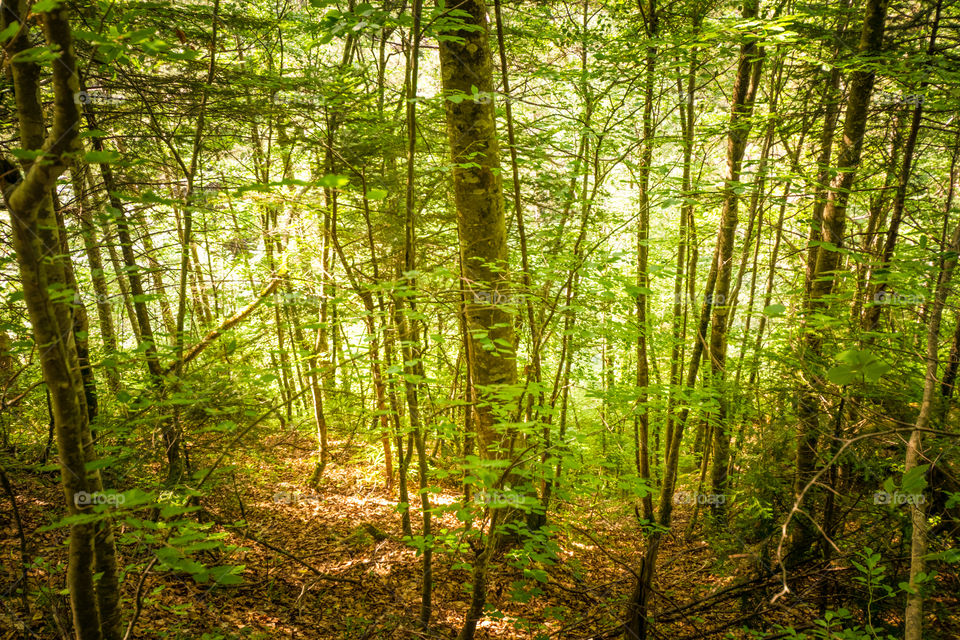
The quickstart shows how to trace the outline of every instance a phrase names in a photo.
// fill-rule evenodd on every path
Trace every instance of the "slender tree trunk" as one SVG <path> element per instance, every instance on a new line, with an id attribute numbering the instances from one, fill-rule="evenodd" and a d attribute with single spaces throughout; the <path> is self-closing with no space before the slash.
<path id="1" fill-rule="evenodd" d="M 891 262 L 896 244 L 906 202 L 906 198 L 914 160 L 914 154 L 922 120 L 923 102 L 919 100 L 913 110 L 910 127 L 903 149 L 903 160 L 898 178 L 896 191 L 894 197 L 889 227 L 877 271 L 885 272 Z M 881 311 L 885 305 L 881 304 L 884 298 L 887 286 L 886 280 L 881 280 L 869 289 L 872 294 L 871 299 L 873 303 L 868 305 L 864 313 L 862 330 L 870 333 L 876 329 Z M 927 56 L 933 56 L 936 51 L 936 41 L 940 18 L 942 2 L 938 1 L 932 26 L 927 51 Z M 925 78 L 918 87 L 918 94 L 923 95 L 929 83 Z"/>
<path id="2" fill-rule="evenodd" d="M 120 293 L 121 301 L 131 326 L 131 331 L 138 345 L 142 343 L 142 336 L 140 332 L 140 328 L 129 289 L 128 279 L 110 232 L 110 228 L 104 225 L 104 243 L 107 247 L 109 260 L 113 270 Z M 118 333 L 122 334 L 122 321 L 118 326 Z"/>
<path id="3" fill-rule="evenodd" d="M 166 294 L 166 289 L 163 282 L 162 267 L 156 256 L 156 251 L 151 238 L 151 233 L 146 223 L 141 219 L 140 231 L 144 249 L 144 255 L 150 263 L 150 274 L 154 285 L 155 295 L 159 304 L 164 325 L 170 336 L 174 336 L 176 329 L 176 322 Z"/>
<path id="4" fill-rule="evenodd" d="M 131 226 L 122 203 L 117 195 L 118 189 L 109 163 L 100 163 L 100 169 L 108 199 L 114 216 L 126 276 L 138 327 L 138 346 L 142 349 L 153 388 L 161 395 L 165 390 L 162 375 L 162 368 L 159 358 L 139 266 L 136 262 L 130 232 Z M 180 441 L 175 424 L 169 418 L 160 422 L 168 468 L 168 478 L 178 477 L 180 466 Z M 90 129 L 96 131 L 100 130 L 90 100 L 83 104 L 85 118 Z M 95 151 L 104 152 L 102 138 L 96 134 L 89 138 Z M 81 88 L 85 88 L 81 82 Z"/>
<path id="5" fill-rule="evenodd" d="M 889 156 L 882 186 L 871 199 L 867 223 L 861 244 L 861 251 L 869 258 L 857 266 L 857 290 L 851 310 L 850 317 L 862 324 L 865 293 L 869 282 L 873 280 L 874 270 L 878 265 L 883 249 L 882 235 L 879 231 L 885 226 L 889 205 L 888 193 L 896 188 L 897 170 L 903 145 L 903 114 L 898 111 L 891 123 L 891 141 L 889 147 Z"/>
<path id="6" fill-rule="evenodd" d="M 117 372 L 115 359 L 118 351 L 117 341 L 109 295 L 96 229 L 92 216 L 84 169 L 75 162 L 70 169 L 72 183 L 75 196 L 75 209 L 79 221 L 85 251 L 90 268 L 91 283 L 94 291 L 101 341 L 103 345 L 106 376 L 109 388 L 114 392 L 118 390 L 120 381 Z"/>
<path id="7" fill-rule="evenodd" d="M 958 316 L 953 335 L 951 346 L 942 377 L 940 391 L 943 401 L 938 419 L 938 424 L 943 424 L 950 408 L 958 372 L 960 368 L 960 316 Z M 952 209 L 960 165 L 960 131 L 959 129 L 954 141 L 955 146 L 952 156 L 949 183 L 945 209 L 948 213 Z"/>
<path id="8" fill-rule="evenodd" d="M 923 463 L 923 432 L 930 427 L 931 420 L 937 412 L 937 405 L 942 396 L 938 391 L 939 379 L 938 373 L 939 363 L 940 329 L 943 309 L 949 292 L 949 286 L 960 249 L 960 225 L 958 225 L 952 236 L 943 266 L 940 272 L 930 313 L 926 341 L 926 367 L 923 396 L 918 417 L 907 444 L 904 469 L 906 475 Z M 910 557 L 909 582 L 904 620 L 904 640 L 923 640 L 923 596 L 920 578 L 924 571 L 928 545 L 925 501 L 917 499 L 910 502 L 910 514 L 912 527 Z M 937 15 L 938 19 L 940 6 L 938 2 Z"/>
<path id="9" fill-rule="evenodd" d="M 421 591 L 420 623 L 423 629 L 428 629 L 432 613 L 432 553 L 433 549 L 432 530 L 432 516 L 429 492 L 428 464 L 424 431 L 420 411 L 420 387 L 425 376 L 416 305 L 416 244 L 415 161 L 417 135 L 416 102 L 419 73 L 421 0 L 415 0 L 413 8 L 413 22 L 408 53 L 406 93 L 406 126 L 407 130 L 406 183 L 403 266 L 400 278 L 407 288 L 406 296 L 395 300 L 395 317 L 399 331 L 404 364 L 404 384 L 409 419 L 418 461 L 418 475 L 422 517 L 423 557 Z"/>
<path id="10" fill-rule="evenodd" d="M 653 156 L 655 128 L 654 119 L 654 92 L 656 77 L 657 45 L 651 44 L 647 49 L 645 65 L 643 122 L 639 164 L 637 172 L 639 212 L 637 234 L 636 316 L 637 328 L 636 354 L 637 360 L 636 385 L 638 397 L 634 418 L 634 428 L 637 435 L 637 471 L 641 479 L 650 485 L 649 400 L 648 396 L 649 378 L 648 341 L 649 326 L 648 317 L 650 283 L 648 269 L 650 218 L 650 174 Z M 655 0 L 649 0 L 644 13 L 646 38 L 653 44 L 658 36 L 659 24 L 658 8 Z M 648 493 L 641 500 L 643 518 L 649 522 L 654 518 L 652 497 Z"/>
<path id="11" fill-rule="evenodd" d="M 672 313 L 671 382 L 668 400 L 665 449 L 669 450 L 673 435 L 675 411 L 679 391 L 683 381 L 682 365 L 686 330 L 686 310 L 689 303 L 693 303 L 693 295 L 687 296 L 684 287 L 684 275 L 687 269 L 689 237 L 690 233 L 688 222 L 693 216 L 694 204 L 692 184 L 692 162 L 695 121 L 695 98 L 697 62 L 697 49 L 692 49 L 686 75 L 686 87 L 678 76 L 678 93 L 680 100 L 680 115 L 683 155 L 682 193 L 683 201 L 680 210 L 678 249 L 674 282 L 674 296 Z M 693 32 L 699 32 L 701 19 L 699 13 L 695 12 L 693 18 Z M 695 446 L 695 453 L 702 448 Z"/>
<path id="12" fill-rule="evenodd" d="M 841 69 L 839 65 L 832 65 L 823 74 L 822 104 L 824 105 L 823 128 L 821 132 L 819 153 L 817 157 L 818 174 L 814 189 L 811 223 L 808 236 L 805 281 L 805 291 L 809 293 L 815 271 L 818 248 L 816 242 L 822 234 L 822 226 L 823 212 L 827 202 L 827 194 L 832 177 L 831 167 L 830 163 L 837 124 L 839 119 L 841 95 L 840 91 Z M 842 42 L 848 23 L 847 10 L 851 0 L 841 0 L 841 17 L 835 30 L 837 43 Z M 839 43 L 834 51 L 834 55 L 839 57 L 841 50 Z"/>
<path id="13" fill-rule="evenodd" d="M 214 0 L 213 9 L 210 56 L 205 83 L 201 93 L 200 105 L 193 138 L 193 146 L 187 178 L 187 186 L 184 198 L 178 305 L 174 341 L 174 375 L 177 380 L 182 379 L 184 362 L 183 357 L 186 335 L 185 331 L 188 278 L 191 257 L 193 212 L 195 203 L 196 183 L 200 156 L 202 148 L 207 104 L 216 66 L 216 59 L 220 0 Z M 184 471 L 184 461 L 181 456 L 183 434 L 180 417 L 180 405 L 175 405 L 172 424 L 164 422 L 164 437 L 168 455 L 168 467 L 167 482 L 171 484 L 178 482 Z"/>
<path id="14" fill-rule="evenodd" d="M 817 248 L 806 307 L 807 319 L 825 311 L 835 282 L 835 273 L 839 265 L 843 244 L 847 205 L 860 161 L 870 101 L 875 79 L 874 67 L 862 67 L 852 72 L 846 108 L 846 115 L 840 153 L 837 160 L 837 173 L 831 183 L 823 214 L 821 243 Z M 808 381 L 801 386 L 798 413 L 799 421 L 794 492 L 796 499 L 812 477 L 816 466 L 819 435 L 819 406 L 817 388 L 821 385 L 819 372 L 821 368 L 823 338 L 819 328 L 808 328 L 803 339 L 802 363 L 807 372 Z M 867 0 L 857 53 L 862 58 L 873 57 L 881 53 L 887 8 L 887 0 Z M 796 538 L 795 549 L 799 550 L 807 546 L 806 535 Z"/>
<path id="15" fill-rule="evenodd" d="M 764 51 L 751 36 L 741 47 L 736 78 L 734 85 L 727 143 L 727 173 L 724 185 L 721 219 L 717 242 L 717 277 L 714 292 L 713 316 L 711 320 L 710 351 L 712 377 L 719 390 L 718 407 L 713 436 L 713 464 L 711 477 L 712 493 L 716 496 L 725 496 L 730 436 L 727 426 L 730 390 L 726 388 L 726 360 L 728 321 L 736 302 L 730 295 L 735 237 L 738 220 L 739 189 L 742 164 L 750 130 L 754 101 L 763 65 Z M 756 20 L 759 8 L 759 0 L 749 0 L 744 5 L 743 20 Z M 713 514 L 721 521 L 725 516 L 726 500 L 717 499 L 711 502 Z"/>
<path id="16" fill-rule="evenodd" d="M 379 351 L 379 338 L 376 320 L 376 309 L 372 293 L 361 284 L 354 269 L 348 261 L 341 246 L 335 229 L 333 229 L 332 238 L 334 247 L 352 287 L 363 303 L 365 312 L 364 320 L 369 342 L 368 351 L 376 408 L 381 429 L 381 438 L 384 450 L 385 474 L 385 487 L 388 492 L 393 492 L 393 468 L 392 451 L 389 438 L 390 432 L 387 404 L 386 386 L 382 374 Z M 363 197 L 362 201 L 364 216 L 368 221 L 370 217 L 369 198 Z M 364 194 L 368 192 L 365 179 L 361 172 L 361 183 Z M 379 273 L 376 266 L 374 278 L 379 284 Z"/>
<path id="17" fill-rule="evenodd" d="M 499 58 L 503 91 L 507 98 L 503 101 L 511 163 L 513 207 L 516 218 L 521 256 L 522 280 L 523 292 L 530 346 L 530 364 L 526 372 L 527 381 L 526 388 L 532 387 L 527 398 L 527 422 L 532 421 L 534 405 L 543 408 L 545 398 L 542 384 L 543 380 L 540 331 L 534 310 L 534 295 L 526 229 L 521 193 L 521 186 L 516 139 L 514 126 L 506 50 L 504 42 L 503 23 L 500 0 L 494 0 Z M 543 514 L 531 513 L 528 520 L 533 528 L 538 528 L 546 524 L 546 505 Z M 468 391 L 472 397 L 473 391 L 472 375 L 468 365 L 467 371 Z M 549 425 L 544 425 L 544 449 L 549 438 Z M 468 342 L 468 335 L 464 333 L 464 343 Z M 544 502 L 549 501 L 549 497 L 544 495 Z M 465 321 L 465 310 L 461 315 Z M 540 415 L 538 408 L 538 420 Z"/>

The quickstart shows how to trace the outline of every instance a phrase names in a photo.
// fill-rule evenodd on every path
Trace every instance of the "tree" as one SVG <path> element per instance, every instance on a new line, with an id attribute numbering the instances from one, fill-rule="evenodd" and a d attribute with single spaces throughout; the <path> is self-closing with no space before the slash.
<path id="1" fill-rule="evenodd" d="M 120 637 L 119 595 L 112 527 L 108 519 L 93 520 L 83 517 L 92 512 L 90 497 L 104 489 L 97 470 L 88 471 L 87 463 L 96 459 L 90 431 L 88 393 L 82 380 L 75 321 L 74 291 L 69 288 L 67 258 L 62 252 L 60 236 L 65 231 L 56 218 L 51 190 L 77 150 L 79 114 L 75 97 L 79 91 L 72 37 L 67 9 L 54 6 L 38 13 L 48 51 L 52 53 L 50 68 L 54 93 L 53 116 L 50 131 L 44 136 L 43 108 L 39 100 L 41 65 L 26 53 L 30 47 L 29 30 L 20 27 L 11 45 L 15 56 L 11 64 L 23 152 L 22 172 L 9 160 L 3 159 L 4 199 L 11 216 L 14 246 L 35 343 L 39 346 L 44 382 L 49 390 L 67 512 L 77 517 L 70 528 L 70 550 L 67 580 L 76 635 L 81 640 L 116 639 Z M 3 11 L 3 27 L 27 24 L 30 9 L 25 1 Z M 94 573 L 102 574 L 95 585 Z"/>
<path id="2" fill-rule="evenodd" d="M 875 71 L 869 63 L 880 53 L 886 17 L 887 3 L 883 0 L 870 0 L 865 6 L 860 38 L 857 50 L 859 66 L 851 75 L 841 147 L 836 164 L 836 175 L 831 182 L 823 214 L 821 237 L 815 252 L 809 290 L 804 302 L 807 317 L 822 311 L 829 305 L 829 297 L 834 287 L 844 241 L 847 207 L 861 157 L 868 116 L 868 109 L 875 80 Z M 801 498 L 802 491 L 813 475 L 817 460 L 817 445 L 820 433 L 818 400 L 816 387 L 819 375 L 814 368 L 809 383 L 801 385 L 798 411 L 800 422 L 797 439 L 796 469 L 794 494 L 797 499 Z M 822 355 L 823 336 L 817 327 L 808 327 L 804 334 L 801 358 L 803 362 L 819 368 Z M 805 544 L 802 537 L 798 539 L 798 549 Z"/>
<path id="3" fill-rule="evenodd" d="M 493 95 L 492 61 L 486 3 L 479 0 L 458 4 L 457 15 L 463 22 L 440 37 L 440 57 L 447 135 L 449 142 L 459 238 L 462 286 L 467 298 L 465 307 L 466 351 L 470 378 L 476 391 L 473 423 L 482 460 L 504 459 L 513 447 L 514 433 L 499 424 L 508 413 L 500 404 L 509 401 L 516 381 L 515 340 L 512 315 L 507 304 L 510 295 L 504 198 L 493 101 L 478 97 Z M 477 560 L 470 609 L 459 636 L 461 640 L 472 639 L 485 602 L 486 572 L 490 556 L 496 546 L 498 510 L 494 510 L 487 541 Z"/>

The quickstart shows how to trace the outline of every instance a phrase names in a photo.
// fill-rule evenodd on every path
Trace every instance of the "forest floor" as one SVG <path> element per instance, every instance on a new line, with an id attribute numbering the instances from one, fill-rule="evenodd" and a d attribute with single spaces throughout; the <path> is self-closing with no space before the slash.
<path id="1" fill-rule="evenodd" d="M 365 639 L 454 638 L 468 607 L 470 572 L 455 565 L 473 560 L 473 554 L 434 553 L 433 625 L 429 633 L 418 630 L 421 560 L 402 540 L 395 495 L 387 494 L 379 477 L 361 449 L 343 450 L 343 442 L 331 446 L 337 453 L 316 493 L 305 485 L 312 472 L 310 443 L 287 438 L 265 442 L 257 458 L 234 455 L 233 481 L 222 481 L 203 498 L 204 513 L 220 522 L 247 521 L 252 539 L 231 528 L 225 541 L 242 549 L 213 563 L 245 565 L 242 584 L 233 586 L 198 584 L 186 574 L 152 570 L 144 580 L 142 609 L 131 638 L 209 640 L 241 638 Z M 498 557 L 491 569 L 488 605 L 495 610 L 480 623 L 477 639 L 599 638 L 612 633 L 619 622 L 644 546 L 631 509 L 583 496 L 583 504 L 561 507 L 558 562 L 544 567 L 546 582 L 526 578 L 525 585 L 541 590 L 524 603 L 511 599 L 512 583 L 523 579 L 523 572 Z M 703 600 L 735 583 L 729 563 L 724 570 L 716 551 L 700 540 L 684 541 L 683 536 L 667 537 L 658 568 L 657 606 L 663 614 L 653 637 L 723 637 L 748 622 L 749 613 L 764 609 L 748 626 L 811 622 L 815 610 L 795 601 L 769 609 L 769 594 L 777 592 L 775 576 L 742 601 L 735 590 L 708 602 Z M 43 556 L 47 563 L 30 569 L 31 585 L 46 585 L 47 602 L 34 602 L 30 631 L 22 631 L 22 605 L 10 588 L 19 579 L 20 555 L 17 530 L 5 504 L 0 517 L 0 640 L 64 637 L 61 631 L 70 614 L 66 595 L 61 592 L 66 554 L 64 528 L 39 532 L 63 513 L 57 473 L 12 477 L 31 557 Z M 124 583 L 127 621 L 147 556 L 134 558 L 121 546 L 121 565 L 133 566 Z M 453 529 L 460 523 L 448 512 L 435 523 L 435 530 Z M 702 610 L 689 606 L 684 614 L 670 613 L 671 604 L 704 602 Z M 677 514 L 677 530 L 681 532 L 692 511 L 683 504 Z M 439 503 L 453 503 L 459 497 L 453 489 L 433 498 Z M 420 524 L 418 510 L 411 514 L 415 534 Z"/>

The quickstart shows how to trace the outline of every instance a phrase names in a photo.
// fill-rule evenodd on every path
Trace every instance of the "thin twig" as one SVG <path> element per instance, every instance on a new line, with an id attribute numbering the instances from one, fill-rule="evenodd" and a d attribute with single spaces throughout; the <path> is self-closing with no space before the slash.
<path id="1" fill-rule="evenodd" d="M 132 618 L 129 622 L 126 631 L 122 640 L 129 640 L 134 627 L 142 609 L 142 593 L 146 578 L 153 566 L 159 559 L 155 556 L 148 564 L 142 573 L 138 582 L 135 598 L 135 606 Z"/>

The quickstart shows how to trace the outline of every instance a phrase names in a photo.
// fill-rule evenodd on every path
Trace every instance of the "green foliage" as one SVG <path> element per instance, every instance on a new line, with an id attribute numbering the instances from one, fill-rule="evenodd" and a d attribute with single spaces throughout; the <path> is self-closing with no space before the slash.
<path id="1" fill-rule="evenodd" d="M 74 97 L 84 131 L 55 190 L 60 223 L 44 260 L 70 266 L 75 283 L 53 277 L 43 290 L 76 328 L 54 344 L 35 344 L 17 256 L 0 251 L 0 448 L 33 478 L 60 472 L 41 364 L 50 351 L 88 348 L 97 401 L 86 472 L 100 474 L 106 487 L 81 515 L 50 508 L 37 535 L 66 536 L 73 525 L 114 523 L 127 584 L 147 568 L 220 590 L 255 572 L 225 524 L 213 524 L 203 508 L 236 507 L 253 527 L 276 517 L 277 504 L 251 507 L 248 485 L 286 482 L 296 463 L 319 464 L 320 430 L 328 430 L 327 467 L 316 491 L 353 479 L 357 494 L 384 484 L 385 437 L 395 469 L 405 468 L 408 495 L 376 493 L 395 525 L 428 495 L 435 529 L 401 537 L 420 559 L 427 549 L 469 584 L 495 511 L 510 514 L 497 533 L 513 545 L 489 565 L 507 596 L 485 610 L 523 637 L 555 636 L 557 624 L 577 631 L 583 603 L 558 600 L 563 562 L 578 583 L 596 578 L 595 569 L 562 552 L 599 522 L 629 539 L 602 561 L 634 568 L 649 536 L 703 538 L 719 575 L 736 571 L 729 556 L 756 549 L 764 571 L 788 517 L 788 540 L 810 519 L 822 527 L 830 499 L 833 569 L 845 568 L 836 603 L 808 629 L 782 631 L 798 638 L 886 638 L 909 590 L 902 556 L 911 532 L 910 508 L 922 498 L 932 533 L 920 593 L 930 595 L 956 572 L 954 400 L 936 398 L 924 442 L 925 464 L 903 473 L 903 431 L 917 422 L 927 365 L 926 336 L 955 218 L 957 73 L 943 43 L 956 40 L 955 6 L 942 6 L 941 42 L 928 54 L 932 4 L 891 7 L 884 54 L 869 60 L 855 54 L 863 8 L 824 3 L 762 9 L 749 21 L 731 3 L 658 3 L 657 25 L 631 1 L 502 5 L 509 92 L 504 88 L 493 23 L 491 78 L 461 78 L 464 91 L 442 92 L 436 45 L 461 42 L 482 30 L 452 1 L 423 6 L 417 95 L 409 102 L 412 4 L 314 0 L 275 7 L 233 0 L 211 3 L 124 0 L 71 6 L 73 34 L 84 86 Z M 480 166 L 485 148 L 452 162 L 446 110 L 493 104 L 500 152 L 494 210 L 505 205 L 508 228 L 503 264 L 485 264 L 505 282 L 465 282 L 460 263 L 464 248 L 489 240 L 483 229 L 464 234 L 451 183 L 453 173 Z M 752 116 L 736 130 L 748 135 L 743 174 L 730 183 L 731 98 L 741 45 L 755 39 L 766 55 Z M 838 167 L 853 72 L 876 71 L 861 160 L 850 193 L 824 192 L 848 167 Z M 39 64 L 39 99 L 49 113 L 54 97 L 48 73 L 61 54 L 41 37 L 36 15 L 0 30 L 5 47 L 28 27 L 28 48 L 8 55 L 10 66 Z M 678 491 L 722 494 L 729 513 L 717 520 L 674 500 L 672 522 L 641 516 L 646 498 L 658 509 L 666 476 L 676 470 Z M 737 196 L 731 291 L 726 299 L 705 297 L 728 193 Z M 0 99 L 7 153 L 25 169 L 51 158 L 22 139 L 13 90 Z M 516 360 L 516 381 L 468 389 L 472 348 Z M 796 509 L 798 426 L 812 404 L 816 481 Z M 842 242 L 828 242 L 812 216 L 815 197 L 845 197 Z M 890 227 L 913 109 L 924 108 L 897 232 Z M 839 258 L 827 295 L 814 301 L 806 278 L 810 253 Z M 937 377 L 955 352 L 956 295 L 950 288 L 942 320 Z M 487 453 L 479 450 L 475 409 L 490 410 L 502 443 Z M 144 602 L 179 620 L 190 618 L 191 603 L 165 601 L 157 591 Z M 702 312 L 714 310 L 727 320 L 722 336 L 696 335 Z M 359 638 L 381 619 L 348 615 L 336 632 Z M 166 478 L 170 433 L 180 436 L 183 476 Z M 361 549 L 381 541 L 353 522 L 339 539 Z M 608 588 L 597 611 L 620 611 L 623 581 Z M 283 282 L 242 320 L 229 325 L 275 277 Z M 640 424 L 647 424 L 648 478 L 639 473 Z M 667 438 L 680 432 L 678 469 L 667 469 Z M 60 588 L 38 584 L 38 605 L 54 606 Z M 63 563 L 37 559 L 32 568 L 60 579 Z M 207 347 L 177 375 L 176 360 L 197 343 Z M 491 308 L 506 313 L 498 325 L 470 320 Z M 426 448 L 423 487 L 417 470 L 415 436 Z M 715 434 L 731 448 L 728 460 L 716 462 Z M 33 15 L 59 8 L 60 0 L 40 0 Z M 723 486 L 712 488 L 714 467 L 730 471 Z M 691 358 L 699 343 L 705 349 L 692 375 Z M 803 552 L 826 554 L 823 540 Z"/>
<path id="2" fill-rule="evenodd" d="M 828 379 L 838 385 L 845 386 L 857 382 L 862 383 L 875 383 L 884 375 L 891 371 L 892 367 L 869 351 L 857 349 L 849 349 L 837 355 L 836 359 L 840 364 L 831 368 L 827 372 Z"/>

